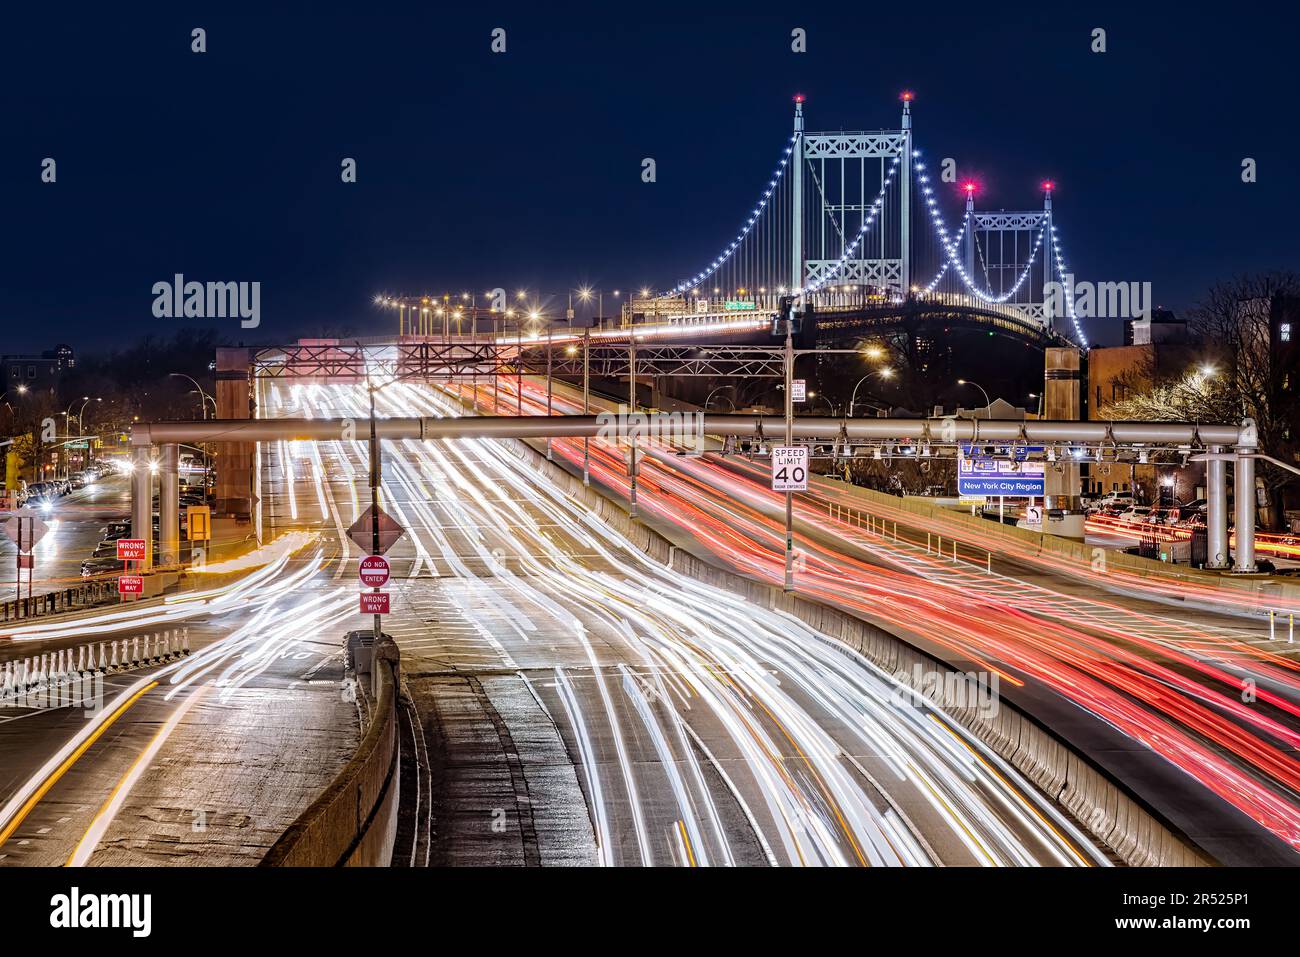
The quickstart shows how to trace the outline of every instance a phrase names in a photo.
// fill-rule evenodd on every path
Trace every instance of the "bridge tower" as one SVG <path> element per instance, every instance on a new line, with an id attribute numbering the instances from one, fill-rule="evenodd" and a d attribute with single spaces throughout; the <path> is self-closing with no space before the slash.
<path id="1" fill-rule="evenodd" d="M 1052 210 L 1052 192 L 1055 184 L 1049 180 L 1043 183 L 1044 199 L 1044 233 L 1048 245 L 1043 254 L 1043 321 L 1046 329 L 1053 330 L 1052 298 L 1048 293 L 1053 276 L 1053 261 L 1055 257 L 1055 241 Z"/>
<path id="2" fill-rule="evenodd" d="M 791 182 L 793 206 L 791 224 L 792 236 L 791 291 L 803 289 L 804 277 L 804 255 L 802 234 L 803 216 L 803 165 L 804 137 L 803 96 L 798 94 L 795 99 L 794 134 L 792 146 L 793 165 Z"/>
<path id="3" fill-rule="evenodd" d="M 901 94 L 902 106 L 901 126 L 903 141 L 902 146 L 900 187 L 900 292 L 905 299 L 911 288 L 911 189 L 913 150 L 910 105 L 914 97 L 913 92 L 905 91 Z"/>
<path id="4" fill-rule="evenodd" d="M 964 232 L 963 237 L 964 267 L 968 276 L 974 277 L 975 273 L 975 234 L 973 226 L 975 218 L 974 198 L 975 184 L 968 181 L 964 187 L 966 196 L 965 209 L 967 227 Z"/>

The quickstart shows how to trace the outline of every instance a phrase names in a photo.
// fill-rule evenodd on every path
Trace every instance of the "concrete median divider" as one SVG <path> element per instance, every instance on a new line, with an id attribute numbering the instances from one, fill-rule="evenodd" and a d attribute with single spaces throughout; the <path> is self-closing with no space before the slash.
<path id="1" fill-rule="evenodd" d="M 1132 866 L 1205 866 L 1213 863 L 1201 851 L 1153 815 L 1115 783 L 1036 722 L 1004 700 L 993 713 L 952 695 L 952 681 L 920 681 L 920 675 L 957 674 L 951 667 L 879 627 L 849 613 L 728 571 L 676 546 L 602 494 L 594 484 L 589 487 L 523 441 L 511 440 L 505 442 L 526 467 L 544 475 L 655 560 L 697 581 L 737 594 L 759 605 L 794 617 L 856 652 L 930 700 L 976 736 L 1066 810 L 1089 833 L 1121 861 Z"/>
<path id="2" fill-rule="evenodd" d="M 400 689 L 400 657 L 396 644 L 388 637 L 373 646 L 369 670 L 369 723 L 355 755 L 325 791 L 294 821 L 260 861 L 262 867 L 390 866 L 397 826 L 400 773 L 397 708 Z M 368 676 L 363 672 L 357 675 L 359 683 Z"/>

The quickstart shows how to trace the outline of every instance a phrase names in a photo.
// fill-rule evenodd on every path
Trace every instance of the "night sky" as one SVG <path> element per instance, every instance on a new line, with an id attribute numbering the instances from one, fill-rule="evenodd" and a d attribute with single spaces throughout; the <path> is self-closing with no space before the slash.
<path id="1" fill-rule="evenodd" d="M 1082 280 L 1153 282 L 1155 303 L 1183 310 L 1214 280 L 1245 270 L 1300 266 L 1297 14 L 1266 15 L 1267 5 L 1222 5 L 1214 19 L 1183 5 L 1094 5 L 1085 13 L 1050 4 L 789 4 L 768 15 L 653 2 L 562 10 L 473 3 L 448 13 L 441 5 L 279 4 L 275 12 L 236 13 L 229 4 L 103 5 L 10 4 L 0 25 L 0 179 L 2 352 L 41 350 L 63 340 L 84 351 L 174 330 L 187 320 L 153 318 L 151 285 L 172 278 L 262 282 L 262 327 L 244 332 L 233 319 L 215 323 L 234 340 L 273 342 L 338 328 L 369 336 L 395 328 L 395 319 L 372 304 L 374 293 L 540 288 L 558 296 L 582 282 L 613 288 L 672 285 L 714 257 L 750 211 L 789 132 L 792 94 L 804 93 L 810 130 L 896 128 L 899 90 L 914 89 L 916 143 L 931 158 L 952 156 L 982 183 L 981 208 L 1036 208 L 1043 177 L 1058 181 L 1057 220 L 1069 264 Z M 1111 319 L 1088 328 L 1095 341 L 1118 342 L 1119 322 Z M 339 182 L 343 157 L 358 161 L 358 184 Z M 190 53 L 190 30 L 205 27 L 209 52 Z M 794 27 L 808 30 L 808 53 L 789 52 Z M 40 183 L 41 160 L 57 159 L 57 184 Z M 1108 53 L 1091 53 L 1090 31 L 1106 28 Z M 1241 183 L 1242 158 L 1258 161 L 1258 183 Z M 507 29 L 507 53 L 491 54 L 489 33 Z M 656 159 L 658 182 L 641 183 L 641 158 Z M 952 219 L 961 200 L 947 185 L 944 210 Z"/>

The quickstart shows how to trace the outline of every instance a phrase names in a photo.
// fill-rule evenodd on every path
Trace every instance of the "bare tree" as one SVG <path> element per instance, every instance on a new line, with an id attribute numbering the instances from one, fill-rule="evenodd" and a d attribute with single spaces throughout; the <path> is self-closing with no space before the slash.
<path id="1" fill-rule="evenodd" d="M 1212 372 L 1196 371 L 1173 380 L 1150 382 L 1139 392 L 1102 408 L 1106 417 L 1124 419 L 1238 422 L 1249 417 L 1256 423 L 1261 450 L 1283 461 L 1295 461 L 1300 450 L 1300 399 L 1288 379 L 1293 372 L 1271 352 L 1271 321 L 1273 310 L 1288 301 L 1300 301 L 1300 276 L 1289 272 L 1272 272 L 1238 277 L 1215 285 L 1189 313 L 1189 331 L 1216 364 Z M 1269 492 L 1270 524 L 1275 527 L 1281 524 L 1284 503 L 1283 492 L 1297 485 L 1296 475 L 1265 464 L 1260 473 Z"/>

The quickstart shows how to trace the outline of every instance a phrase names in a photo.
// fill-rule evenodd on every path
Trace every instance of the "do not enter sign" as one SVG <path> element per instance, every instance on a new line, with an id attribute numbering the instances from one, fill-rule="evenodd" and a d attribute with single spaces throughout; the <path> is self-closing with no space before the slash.
<path id="1" fill-rule="evenodd" d="M 372 555 L 361 559 L 359 566 L 359 576 L 363 585 L 370 587 L 382 587 L 390 578 L 390 567 L 388 561 L 381 555 Z"/>

